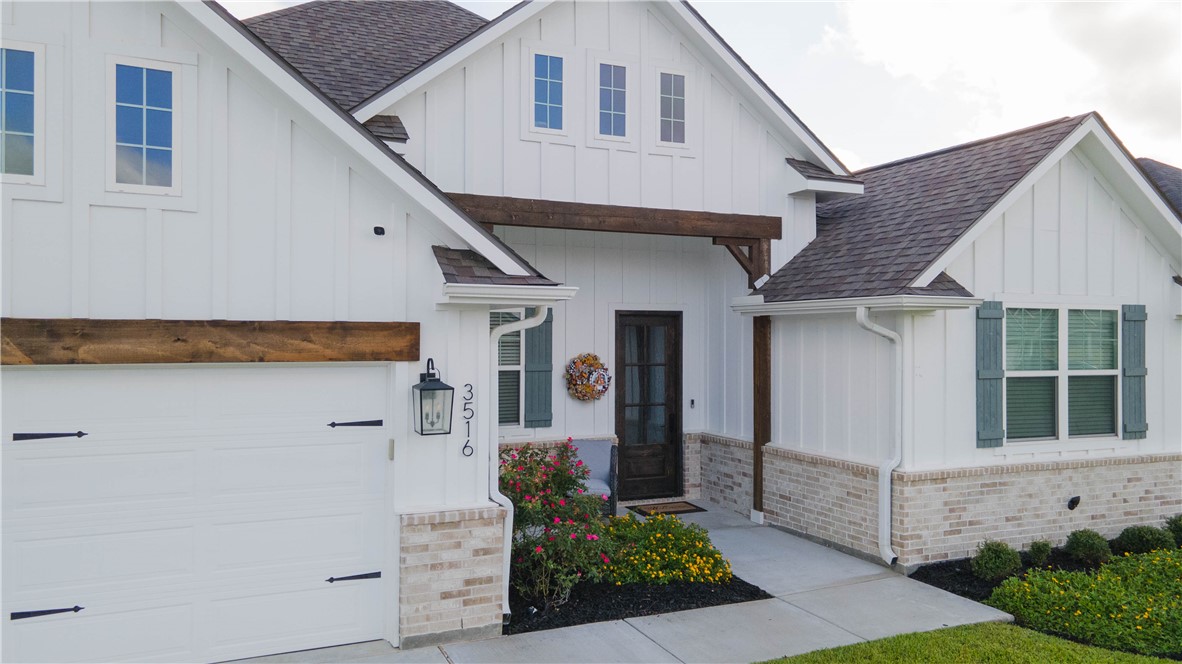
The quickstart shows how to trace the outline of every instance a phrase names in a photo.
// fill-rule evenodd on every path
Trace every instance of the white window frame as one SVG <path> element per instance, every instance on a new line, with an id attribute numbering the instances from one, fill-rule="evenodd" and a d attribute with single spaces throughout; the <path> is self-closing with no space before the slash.
<path id="1" fill-rule="evenodd" d="M 178 197 L 183 195 L 183 161 L 187 147 L 182 140 L 185 104 L 182 95 L 182 63 L 121 55 L 108 55 L 105 73 L 106 134 L 105 141 L 106 173 L 105 178 L 107 191 L 114 192 Z M 167 71 L 172 73 L 172 185 L 168 187 L 122 183 L 116 180 L 116 65 L 123 65 Z"/>
<path id="2" fill-rule="evenodd" d="M 657 62 L 649 65 L 644 84 L 642 110 L 643 132 L 652 138 L 645 138 L 646 145 L 658 153 L 682 156 L 694 155 L 698 150 L 699 137 L 704 121 L 704 109 L 699 91 L 696 71 L 675 62 Z M 685 77 L 685 143 L 662 141 L 660 131 L 661 115 L 660 111 L 661 91 L 660 82 L 661 74 L 677 74 Z"/>
<path id="3" fill-rule="evenodd" d="M 607 52 L 589 51 L 587 60 L 586 87 L 585 96 L 591 103 L 587 104 L 586 124 L 587 128 L 588 147 L 635 149 L 643 120 L 640 113 L 640 98 L 643 88 L 640 79 L 642 75 L 638 62 Z M 625 96 L 625 136 L 604 135 L 599 132 L 599 93 L 600 87 L 599 68 L 601 64 L 611 65 L 625 68 L 626 73 Z"/>
<path id="4" fill-rule="evenodd" d="M 1008 325 L 1003 317 L 1002 335 L 1003 375 L 1002 420 L 1006 429 L 1005 446 L 1088 441 L 1119 441 L 1123 417 L 1121 368 L 1123 356 L 1123 331 L 1122 308 L 1118 305 L 1084 303 L 1056 304 L 1025 302 L 1007 302 L 1003 300 L 1003 308 L 1007 313 L 1011 309 L 1038 309 L 1053 310 L 1057 312 L 1057 370 L 1022 371 L 1009 369 L 1006 356 L 1008 337 Z M 1010 377 L 1017 378 L 1056 377 L 1056 436 L 1050 437 L 1012 439 L 1008 436 L 1008 381 Z M 1116 345 L 1115 352 L 1116 368 L 1109 370 L 1072 370 L 1068 368 L 1069 336 L 1069 314 L 1070 310 L 1114 311 L 1116 316 Z M 1070 436 L 1069 431 L 1069 378 L 1075 376 L 1115 376 L 1115 393 L 1114 432 L 1110 434 L 1093 434 Z"/>
<path id="5" fill-rule="evenodd" d="M 28 51 L 34 53 L 34 110 L 33 147 L 34 169 L 32 175 L 1 173 L 0 180 L 4 184 L 45 185 L 46 169 L 46 135 L 47 131 L 46 112 L 46 44 L 8 39 L 1 39 L 0 48 Z"/>
<path id="6" fill-rule="evenodd" d="M 580 89 L 577 75 L 578 69 L 571 50 L 560 47 L 554 47 L 538 42 L 523 45 L 521 69 L 522 138 L 535 141 L 548 138 L 562 139 L 572 137 L 578 113 L 571 114 L 572 109 L 578 109 L 580 101 L 576 93 Z M 563 126 L 561 130 L 534 126 L 534 58 L 536 54 L 563 58 Z"/>
<path id="7" fill-rule="evenodd" d="M 500 423 L 499 401 L 500 397 L 498 389 L 498 403 L 495 404 L 497 425 L 501 430 L 524 429 L 525 381 L 525 330 L 518 330 L 519 354 L 519 363 L 515 365 L 501 365 L 498 357 L 495 380 L 499 381 L 500 372 L 515 371 L 518 375 L 518 398 L 517 419 L 516 423 L 504 424 Z M 524 308 L 499 308 L 490 310 L 490 318 L 493 313 L 508 313 L 515 314 L 519 321 L 525 320 L 526 313 Z M 499 357 L 499 346 L 497 352 Z"/>

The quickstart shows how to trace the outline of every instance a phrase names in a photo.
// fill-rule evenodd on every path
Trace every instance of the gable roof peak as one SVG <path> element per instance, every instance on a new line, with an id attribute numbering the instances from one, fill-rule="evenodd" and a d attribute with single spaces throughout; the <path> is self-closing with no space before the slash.
<path id="1" fill-rule="evenodd" d="M 1092 117 L 1099 117 L 1095 111 L 1075 116 L 1066 116 L 1016 130 L 939 149 L 898 159 L 858 170 L 854 174 L 859 176 L 872 172 L 891 168 L 909 163 L 921 161 L 955 152 L 1021 136 L 1025 134 L 1038 132 L 1057 125 L 1064 124 L 1077 125 Z"/>

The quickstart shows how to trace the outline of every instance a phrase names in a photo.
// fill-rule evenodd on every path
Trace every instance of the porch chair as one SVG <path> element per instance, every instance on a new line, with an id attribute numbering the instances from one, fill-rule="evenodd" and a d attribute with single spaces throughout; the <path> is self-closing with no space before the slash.
<path id="1" fill-rule="evenodd" d="M 590 473 L 586 483 L 588 491 L 594 495 L 609 495 L 603 510 L 605 515 L 615 516 L 617 507 L 617 473 L 618 455 L 617 448 L 612 440 L 596 439 L 576 440 L 571 443 L 578 449 L 577 455 L 589 469 Z"/>

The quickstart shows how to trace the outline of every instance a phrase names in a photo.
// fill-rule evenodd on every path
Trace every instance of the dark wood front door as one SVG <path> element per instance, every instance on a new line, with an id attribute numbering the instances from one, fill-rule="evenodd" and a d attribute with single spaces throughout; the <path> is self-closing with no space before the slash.
<path id="1" fill-rule="evenodd" d="M 681 314 L 661 312 L 619 312 L 616 323 L 616 434 L 619 440 L 618 488 L 621 499 L 673 497 L 681 494 Z"/>

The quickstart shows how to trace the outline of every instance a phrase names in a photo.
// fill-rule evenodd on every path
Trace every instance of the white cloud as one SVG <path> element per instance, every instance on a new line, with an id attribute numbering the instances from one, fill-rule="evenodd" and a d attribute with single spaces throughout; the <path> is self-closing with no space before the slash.
<path id="1" fill-rule="evenodd" d="M 809 54 L 821 58 L 847 56 L 881 70 L 902 83 L 908 80 L 931 92 L 944 96 L 963 111 L 955 141 L 971 140 L 1066 115 L 1098 110 L 1135 154 L 1182 163 L 1182 77 L 1180 71 L 1179 3 L 883 3 L 855 2 L 841 5 L 839 26 L 829 28 Z"/>

